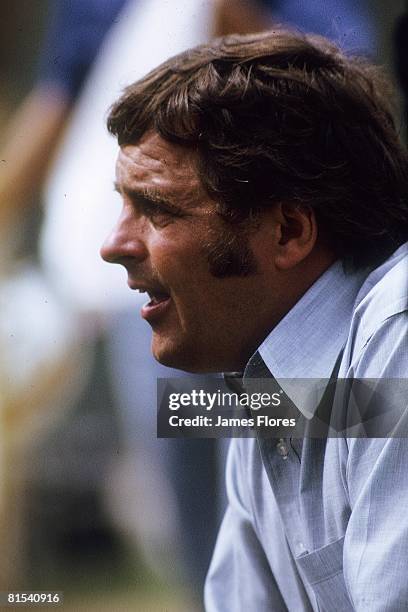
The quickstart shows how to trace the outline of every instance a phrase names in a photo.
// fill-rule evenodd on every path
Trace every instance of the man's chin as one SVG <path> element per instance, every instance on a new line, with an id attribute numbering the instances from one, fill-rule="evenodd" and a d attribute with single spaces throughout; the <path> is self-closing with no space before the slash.
<path id="1" fill-rule="evenodd" d="M 208 359 L 209 356 L 199 355 L 196 349 L 193 353 L 187 353 L 182 351 L 156 350 L 152 346 L 152 353 L 154 358 L 161 364 L 167 367 L 194 374 L 211 374 L 230 371 L 239 371 L 243 368 L 228 365 L 220 362 L 218 363 L 216 359 Z"/>
<path id="2" fill-rule="evenodd" d="M 170 368 L 179 370 L 184 371 L 190 373 L 206 373 L 211 371 L 210 368 L 200 367 L 196 365 L 193 361 L 189 360 L 182 356 L 177 355 L 172 353 L 164 352 L 158 352 L 152 351 L 153 356 L 160 364 Z"/>
<path id="3" fill-rule="evenodd" d="M 151 346 L 153 357 L 161 364 L 167 367 L 180 370 L 191 373 L 207 373 L 219 371 L 214 369 L 213 363 L 210 359 L 200 355 L 196 348 L 193 350 L 181 345 L 160 341 L 153 335 Z"/>

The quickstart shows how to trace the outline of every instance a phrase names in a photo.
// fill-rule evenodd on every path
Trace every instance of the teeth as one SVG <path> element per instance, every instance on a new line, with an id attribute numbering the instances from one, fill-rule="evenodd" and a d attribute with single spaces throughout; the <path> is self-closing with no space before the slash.
<path id="1" fill-rule="evenodd" d="M 163 294 L 154 294 L 150 292 L 148 292 L 151 304 L 156 304 L 161 302 L 166 299 L 169 297 Z"/>

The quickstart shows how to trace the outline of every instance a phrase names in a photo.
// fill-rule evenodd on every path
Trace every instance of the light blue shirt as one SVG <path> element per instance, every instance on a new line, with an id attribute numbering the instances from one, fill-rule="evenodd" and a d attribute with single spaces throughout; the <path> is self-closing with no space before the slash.
<path id="1" fill-rule="evenodd" d="M 288 455 L 282 455 L 276 440 L 232 439 L 227 465 L 227 488 L 229 503 L 220 531 L 206 583 L 205 600 L 207 612 L 320 611 L 338 612 L 355 610 L 369 612 L 408 611 L 408 440 L 396 438 L 340 438 L 285 441 Z M 258 351 L 272 374 L 282 385 L 286 377 L 329 377 L 340 351 L 344 347 L 339 377 L 408 378 L 408 243 L 399 248 L 390 259 L 371 273 L 346 275 L 337 262 L 317 281 L 271 333 Z"/>

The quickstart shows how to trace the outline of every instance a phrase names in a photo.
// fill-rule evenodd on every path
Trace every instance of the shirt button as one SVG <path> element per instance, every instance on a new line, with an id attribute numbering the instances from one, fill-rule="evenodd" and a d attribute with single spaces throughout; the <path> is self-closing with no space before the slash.
<path id="1" fill-rule="evenodd" d="M 278 443 L 277 443 L 276 447 L 278 454 L 283 458 L 281 459 L 286 460 L 289 453 L 289 450 L 287 445 L 284 439 L 279 439 Z"/>
<path id="2" fill-rule="evenodd" d="M 300 554 L 306 552 L 306 551 L 305 547 L 303 543 L 299 541 L 296 542 L 296 547 L 298 554 Z"/>

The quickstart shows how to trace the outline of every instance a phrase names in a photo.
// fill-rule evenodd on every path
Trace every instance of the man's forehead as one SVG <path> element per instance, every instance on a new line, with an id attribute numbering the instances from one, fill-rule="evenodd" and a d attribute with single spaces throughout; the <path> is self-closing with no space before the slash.
<path id="1" fill-rule="evenodd" d="M 167 180 L 184 180 L 200 182 L 196 168 L 196 157 L 193 151 L 177 144 L 169 143 L 154 133 L 144 137 L 135 144 L 125 145 L 120 148 L 117 163 L 117 172 L 124 178 L 138 180 L 150 179 L 154 181 Z"/>
<path id="2" fill-rule="evenodd" d="M 136 144 L 125 145 L 121 147 L 118 155 L 116 167 L 117 185 L 131 189 L 151 189 L 163 192 L 187 200 L 192 204 L 195 199 L 209 199 L 202 186 L 196 166 L 196 154 L 188 148 L 168 142 L 155 133 L 151 133 L 142 137 Z"/>

